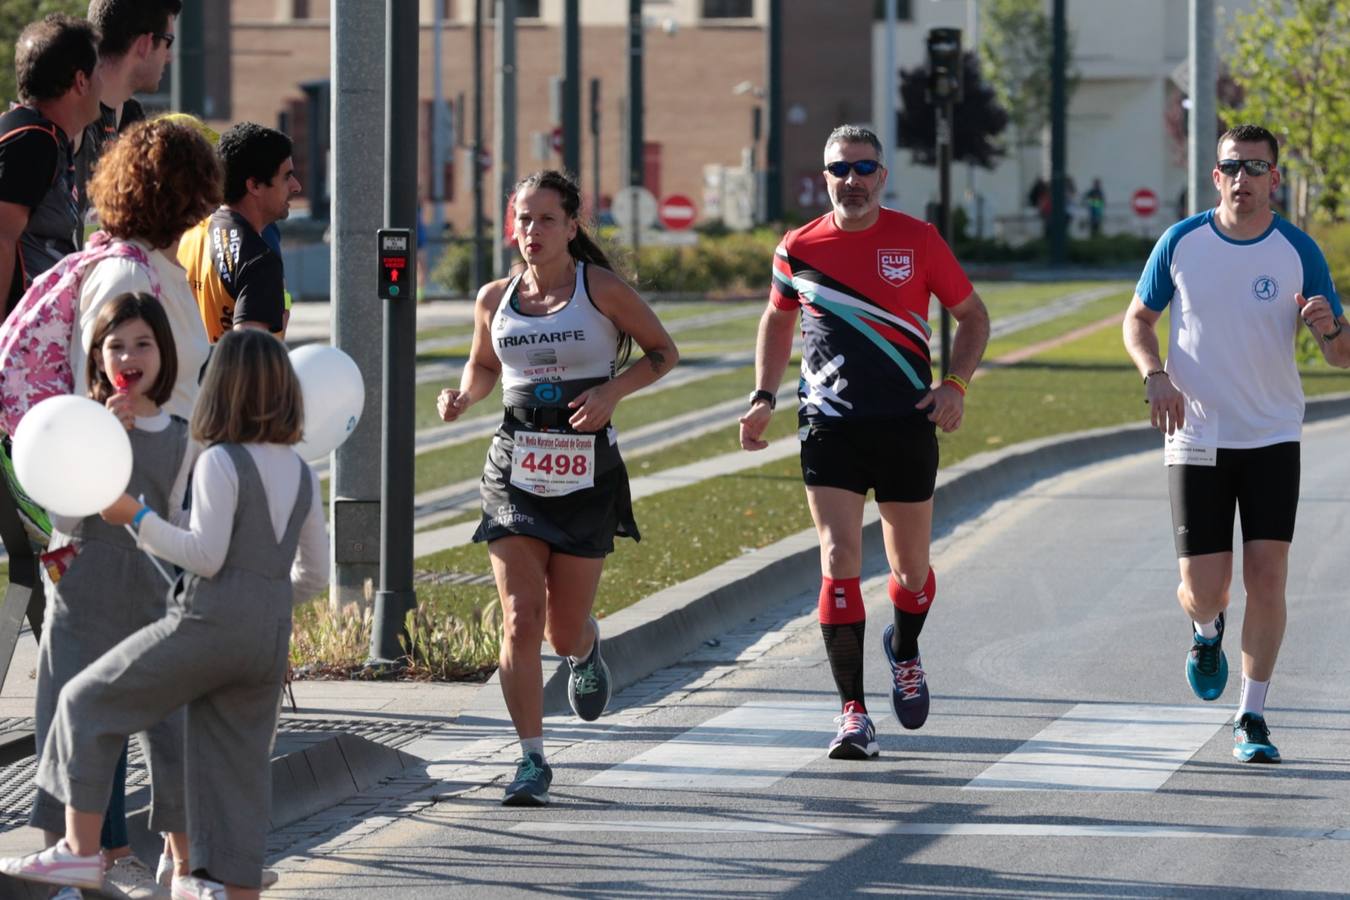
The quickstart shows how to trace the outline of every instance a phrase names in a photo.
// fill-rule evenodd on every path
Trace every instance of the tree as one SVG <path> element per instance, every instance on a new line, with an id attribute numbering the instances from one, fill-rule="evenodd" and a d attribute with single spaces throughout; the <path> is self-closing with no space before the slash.
<path id="1" fill-rule="evenodd" d="M 1220 112 L 1226 120 L 1260 123 L 1282 138 L 1280 166 L 1292 183 L 1292 217 L 1302 226 L 1312 219 L 1341 221 L 1350 209 L 1350 149 L 1343 138 L 1350 127 L 1350 0 L 1257 0 L 1249 13 L 1237 13 L 1228 37 L 1232 51 L 1227 63 L 1243 94 L 1240 105 L 1225 105 Z"/>
<path id="2" fill-rule="evenodd" d="M 15 43 L 24 26 L 53 12 L 60 12 L 83 17 L 88 11 L 88 0 L 0 0 L 0 35 L 7 36 L 0 40 L 0 102 L 17 99 L 17 93 L 14 66 Z"/>
<path id="3" fill-rule="evenodd" d="M 979 50 L 984 74 L 994 91 L 998 102 L 1007 112 L 1013 139 L 1013 147 L 1019 150 L 1039 143 L 1047 126 L 1050 108 L 1052 24 L 1046 12 L 1044 0 L 986 0 L 981 5 L 981 25 L 982 37 Z M 1070 63 L 1067 91 L 1070 99 L 1077 85 Z M 1068 35 L 1067 59 L 1073 60 L 1073 34 Z M 1022 166 L 1022 153 L 1016 154 L 1023 186 L 1027 181 Z"/>
<path id="4" fill-rule="evenodd" d="M 996 99 L 994 89 L 982 79 L 979 61 L 974 52 L 966 52 L 963 56 L 963 101 L 953 107 L 952 160 L 992 169 L 1006 150 L 995 140 L 1007 127 L 1009 115 Z M 899 145 L 910 149 L 916 163 L 932 166 L 936 164 L 936 123 L 935 110 L 926 93 L 928 73 L 926 66 L 900 71 L 901 110 L 898 114 Z"/>

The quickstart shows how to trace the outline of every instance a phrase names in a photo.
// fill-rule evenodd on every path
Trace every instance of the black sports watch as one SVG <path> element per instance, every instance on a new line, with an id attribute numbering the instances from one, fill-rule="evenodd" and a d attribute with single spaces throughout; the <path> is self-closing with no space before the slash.
<path id="1" fill-rule="evenodd" d="M 768 405 L 771 411 L 776 408 L 776 394 L 768 390 L 758 389 L 751 393 L 749 397 L 749 405 L 752 406 L 759 401 L 765 401 Z"/>

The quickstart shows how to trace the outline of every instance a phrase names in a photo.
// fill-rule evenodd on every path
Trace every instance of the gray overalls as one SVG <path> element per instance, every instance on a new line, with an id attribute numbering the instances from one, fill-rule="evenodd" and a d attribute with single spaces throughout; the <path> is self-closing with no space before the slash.
<path id="1" fill-rule="evenodd" d="M 49 587 L 44 630 L 40 642 L 35 710 L 35 743 L 40 754 L 56 711 L 59 693 L 67 683 L 134 632 L 166 616 L 169 591 L 164 579 L 124 527 L 109 525 L 96 515 L 83 519 L 71 535 L 81 550 L 57 585 Z M 185 831 L 184 770 L 184 711 L 178 708 L 137 736 L 150 767 L 152 797 L 149 829 L 156 832 Z M 175 417 L 162 432 L 130 430 L 134 466 L 127 492 L 141 496 L 153 510 L 167 512 L 173 483 L 186 453 L 188 425 Z M 39 788 L 30 816 L 30 826 L 56 833 L 65 833 L 65 806 Z"/>
<path id="2" fill-rule="evenodd" d="M 263 483 L 249 453 L 241 445 L 224 445 L 238 473 L 238 500 L 226 562 L 212 579 L 185 573 L 166 617 L 130 636 L 66 686 L 35 779 L 42 788 L 81 811 L 104 811 L 123 739 L 187 703 L 186 773 L 190 864 L 194 871 L 205 869 L 214 880 L 247 888 L 260 888 L 271 802 L 270 751 L 289 650 L 293 593 L 289 577 L 303 523 L 313 498 L 309 471 L 297 455 L 294 463 L 301 469 L 300 488 L 282 540 L 276 542 Z"/>

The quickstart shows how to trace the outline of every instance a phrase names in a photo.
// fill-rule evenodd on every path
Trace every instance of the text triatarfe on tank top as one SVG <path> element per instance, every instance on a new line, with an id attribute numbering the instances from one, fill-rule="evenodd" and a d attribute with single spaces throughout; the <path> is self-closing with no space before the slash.
<path id="1" fill-rule="evenodd" d="M 586 341 L 586 331 L 579 329 L 562 331 L 530 333 L 500 336 L 496 339 L 498 347 L 502 348 L 526 345 L 534 345 L 560 343 L 565 343 L 569 341 Z"/>

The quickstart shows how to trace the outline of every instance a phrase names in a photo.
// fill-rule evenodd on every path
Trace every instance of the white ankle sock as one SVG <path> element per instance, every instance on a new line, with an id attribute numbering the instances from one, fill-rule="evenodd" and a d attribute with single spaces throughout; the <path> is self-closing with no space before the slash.
<path id="1" fill-rule="evenodd" d="M 1207 639 L 1212 639 L 1218 636 L 1217 617 L 1207 623 L 1193 622 L 1194 630 L 1201 636 Z"/>
<path id="2" fill-rule="evenodd" d="M 542 736 L 534 738 L 526 739 L 521 739 L 520 742 L 523 754 L 535 753 L 539 755 L 542 760 L 544 757 L 544 741 Z"/>
<path id="3" fill-rule="evenodd" d="M 1242 683 L 1239 707 L 1236 716 L 1240 719 L 1243 714 L 1250 713 L 1264 718 L 1264 706 L 1269 685 L 1269 681 L 1257 681 L 1251 680 L 1244 674 L 1242 678 Z"/>

